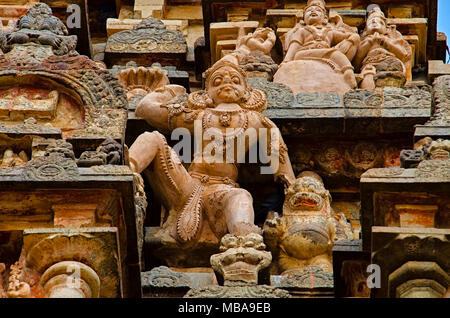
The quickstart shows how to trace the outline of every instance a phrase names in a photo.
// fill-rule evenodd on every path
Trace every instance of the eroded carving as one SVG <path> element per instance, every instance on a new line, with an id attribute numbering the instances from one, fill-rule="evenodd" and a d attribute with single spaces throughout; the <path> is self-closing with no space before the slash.
<path id="1" fill-rule="evenodd" d="M 14 31 L 2 34 L 0 38 L 0 47 L 3 52 L 7 53 L 14 50 L 14 45 L 21 45 L 29 43 L 36 43 L 42 45 L 46 45 L 51 47 L 54 54 L 59 55 L 64 55 L 75 49 L 77 41 L 77 36 L 70 36 L 66 27 L 59 19 L 53 16 L 51 8 L 46 3 L 38 3 L 29 9 L 26 15 L 21 17 L 18 21 Z"/>
<path id="2" fill-rule="evenodd" d="M 119 32 L 108 38 L 106 49 L 106 52 L 135 53 L 185 53 L 187 49 L 186 40 L 180 31 L 176 31 L 166 30 L 164 23 L 160 20 L 153 18 L 147 18 L 133 28 L 133 30 Z"/>
<path id="3" fill-rule="evenodd" d="M 157 287 L 162 288 L 185 287 L 189 288 L 192 283 L 190 277 L 182 273 L 173 271 L 165 266 L 161 266 L 152 269 L 151 271 L 142 273 L 141 277 L 143 282 L 142 284 L 146 286 Z"/>

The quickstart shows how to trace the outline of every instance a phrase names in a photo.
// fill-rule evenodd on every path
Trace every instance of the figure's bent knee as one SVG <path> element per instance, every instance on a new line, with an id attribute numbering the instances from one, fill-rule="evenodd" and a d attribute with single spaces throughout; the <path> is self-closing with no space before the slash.
<path id="1" fill-rule="evenodd" d="M 158 151 L 166 144 L 166 140 L 164 136 L 155 130 L 154 132 L 146 132 L 140 135 L 132 145 L 129 150 L 129 156 L 130 166 L 133 172 L 140 173 L 149 166 Z"/>
<path id="2" fill-rule="evenodd" d="M 240 208 L 252 208 L 253 199 L 251 195 L 247 190 L 239 188 L 240 189 L 235 189 L 231 192 L 230 197 L 234 202 L 238 202 Z"/>

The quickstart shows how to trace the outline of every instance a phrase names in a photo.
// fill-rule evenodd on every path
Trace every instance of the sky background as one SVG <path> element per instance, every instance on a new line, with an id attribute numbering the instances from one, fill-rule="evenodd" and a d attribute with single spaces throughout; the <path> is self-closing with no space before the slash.
<path id="1" fill-rule="evenodd" d="M 438 0 L 438 32 L 444 32 L 447 36 L 447 43 L 449 43 L 450 33 L 450 0 Z M 448 58 L 448 53 L 447 55 L 447 60 Z"/>

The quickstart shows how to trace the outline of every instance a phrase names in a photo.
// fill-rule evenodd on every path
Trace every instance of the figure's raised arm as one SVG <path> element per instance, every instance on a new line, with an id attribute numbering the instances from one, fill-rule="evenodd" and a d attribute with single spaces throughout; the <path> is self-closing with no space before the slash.
<path id="1" fill-rule="evenodd" d="M 270 169 L 273 174 L 276 181 L 281 181 L 287 188 L 295 181 L 295 177 L 290 160 L 287 147 L 277 126 L 270 119 L 260 114 L 258 116 L 262 125 L 260 128 L 266 128 L 266 130 L 259 129 L 259 136 L 260 146 L 267 146 L 267 154 L 270 160 Z M 266 143 L 262 143 L 260 142 L 266 138 Z"/>
<path id="2" fill-rule="evenodd" d="M 169 113 L 168 108 L 163 106 L 168 105 L 168 102 L 177 97 L 186 93 L 185 88 L 179 85 L 167 85 L 152 92 L 143 98 L 136 108 L 136 117 L 144 119 L 153 127 L 162 132 L 167 133 L 171 130 L 168 123 Z"/>

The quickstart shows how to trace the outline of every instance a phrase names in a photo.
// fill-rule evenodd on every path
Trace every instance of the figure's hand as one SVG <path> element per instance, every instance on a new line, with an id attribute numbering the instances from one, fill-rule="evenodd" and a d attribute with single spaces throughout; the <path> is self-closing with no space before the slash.
<path id="1" fill-rule="evenodd" d="M 63 42 L 61 38 L 53 34 L 44 34 L 46 35 L 41 35 L 39 38 L 39 42 L 44 45 L 49 45 L 57 49 L 59 49 L 61 46 L 62 42 Z"/>
<path id="2" fill-rule="evenodd" d="M 353 44 L 352 42 L 348 40 L 344 40 L 344 41 L 340 43 L 335 47 L 338 49 L 343 53 L 345 54 L 352 48 Z"/>
<path id="3" fill-rule="evenodd" d="M 29 40 L 29 36 L 26 34 L 22 32 L 15 32 L 6 35 L 6 41 L 8 45 L 13 44 L 23 44 L 28 42 Z"/>
<path id="4" fill-rule="evenodd" d="M 369 36 L 369 39 L 370 43 L 374 44 L 378 44 L 383 45 L 385 41 L 385 36 L 380 35 L 379 33 L 375 33 L 375 34 Z"/>

